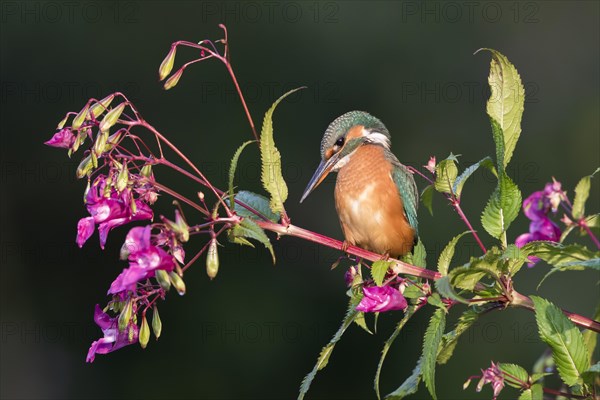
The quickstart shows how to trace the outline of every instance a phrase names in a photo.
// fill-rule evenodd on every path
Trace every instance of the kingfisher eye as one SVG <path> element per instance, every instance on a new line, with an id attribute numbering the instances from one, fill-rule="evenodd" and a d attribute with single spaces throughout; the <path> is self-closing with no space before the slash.
<path id="1" fill-rule="evenodd" d="M 343 146 L 344 142 L 344 137 L 340 137 L 340 139 L 339 137 L 335 143 L 335 145 L 339 147 Z"/>

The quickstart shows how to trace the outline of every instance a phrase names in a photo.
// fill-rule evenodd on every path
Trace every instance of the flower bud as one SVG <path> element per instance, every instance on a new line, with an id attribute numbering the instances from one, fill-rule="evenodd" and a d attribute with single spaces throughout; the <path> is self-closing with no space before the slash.
<path id="1" fill-rule="evenodd" d="M 215 278 L 218 272 L 219 266 L 219 259 L 218 254 L 217 243 L 216 239 L 212 239 L 208 248 L 206 262 L 206 270 L 207 274 L 211 280 Z"/>
<path id="2" fill-rule="evenodd" d="M 122 136 L 123 136 L 124 131 L 125 130 L 121 129 L 116 132 L 108 137 L 107 143 L 105 147 L 105 151 L 109 151 L 113 149 L 119 142 L 120 141 Z"/>
<path id="3" fill-rule="evenodd" d="M 101 132 L 106 132 L 116 123 L 118 119 L 121 115 L 124 110 L 126 103 L 124 102 L 109 111 L 100 123 L 99 128 Z"/>
<path id="4" fill-rule="evenodd" d="M 76 172 L 76 176 L 79 180 L 80 179 L 89 174 L 93 167 L 92 155 L 90 154 L 82 160 L 77 168 Z"/>
<path id="5" fill-rule="evenodd" d="M 149 341 L 150 335 L 150 330 L 145 314 L 142 319 L 141 327 L 140 328 L 138 340 L 142 348 L 145 349 Z"/>
<path id="6" fill-rule="evenodd" d="M 126 302 L 126 303 L 118 318 L 118 328 L 120 332 L 123 332 L 129 324 L 132 314 L 132 300 L 130 300 Z"/>
<path id="7" fill-rule="evenodd" d="M 140 173 L 141 175 L 147 178 L 150 178 L 152 175 L 152 165 L 150 164 L 146 164 L 141 168 Z"/>
<path id="8" fill-rule="evenodd" d="M 89 106 L 86 104 L 83 109 L 79 112 L 73 120 L 72 123 L 72 130 L 75 131 L 79 129 L 83 123 L 85 119 L 89 109 Z"/>
<path id="9" fill-rule="evenodd" d="M 171 282 L 169 278 L 169 275 L 165 270 L 157 269 L 155 272 L 155 277 L 158 282 L 162 288 L 166 291 L 170 290 Z"/>
<path id="10" fill-rule="evenodd" d="M 117 179 L 116 186 L 118 192 L 121 192 L 127 187 L 129 179 L 129 174 L 126 163 L 123 163 L 123 164 L 120 169 Z"/>
<path id="11" fill-rule="evenodd" d="M 175 288 L 177 291 L 179 295 L 184 295 L 186 291 L 185 283 L 184 283 L 182 279 L 179 275 L 172 271 L 170 273 L 169 271 L 169 276 L 171 283 Z"/>
<path id="12" fill-rule="evenodd" d="M 103 131 L 101 130 L 98 134 L 95 141 L 92 152 L 93 152 L 96 157 L 99 157 L 105 152 L 108 139 L 108 131 Z"/>
<path id="13" fill-rule="evenodd" d="M 174 63 L 176 52 L 176 46 L 172 46 L 169 52 L 162 62 L 159 68 L 159 81 L 163 80 L 169 75 L 172 70 Z"/>
<path id="14" fill-rule="evenodd" d="M 168 90 L 176 86 L 183 73 L 183 69 L 179 69 L 176 73 L 171 76 L 164 84 L 164 90 Z"/>
<path id="15" fill-rule="evenodd" d="M 57 128 L 58 130 L 59 128 L 59 130 L 63 128 L 68 118 L 68 114 L 58 123 Z"/>
<path id="16" fill-rule="evenodd" d="M 94 118 L 97 118 L 105 112 L 110 104 L 113 100 L 115 96 L 116 95 L 112 94 L 103 99 L 96 103 L 91 106 L 89 111 L 90 115 Z"/>
<path id="17" fill-rule="evenodd" d="M 152 329 L 156 338 L 158 339 L 160 337 L 162 329 L 162 324 L 157 307 L 156 306 L 153 308 L 152 325 Z"/>
<path id="18" fill-rule="evenodd" d="M 186 243 L 189 239 L 189 226 L 181 215 L 179 210 L 175 210 L 175 221 L 172 221 L 164 217 L 164 221 L 170 230 L 175 233 L 180 241 Z"/>

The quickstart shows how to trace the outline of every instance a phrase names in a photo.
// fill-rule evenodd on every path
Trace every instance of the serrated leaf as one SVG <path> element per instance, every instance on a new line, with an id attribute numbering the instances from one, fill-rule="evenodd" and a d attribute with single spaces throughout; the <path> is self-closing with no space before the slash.
<path id="1" fill-rule="evenodd" d="M 235 243 L 253 246 L 250 241 L 249 243 L 246 239 L 253 239 L 263 244 L 269 251 L 272 257 L 274 263 L 276 262 L 273 248 L 268 237 L 265 233 L 263 229 L 250 219 L 244 219 L 241 223 L 236 225 L 229 230 L 230 240 Z M 240 241 L 235 241 L 236 238 Z"/>
<path id="2" fill-rule="evenodd" d="M 550 302 L 538 296 L 530 296 L 535 306 L 536 321 L 541 339 L 551 347 L 555 364 L 561 378 L 567 385 L 572 386 L 582 383 L 582 373 L 589 369 L 590 365 L 589 359 L 589 355 L 583 341 L 583 336 L 579 330 L 564 314 L 560 309 Z"/>
<path id="3" fill-rule="evenodd" d="M 422 192 L 420 197 L 423 204 L 432 216 L 433 216 L 433 211 L 432 207 L 434 190 L 434 186 L 432 185 L 428 185 Z"/>
<path id="4" fill-rule="evenodd" d="M 300 389 L 298 400 L 302 400 L 307 392 L 318 371 L 326 367 L 330 356 L 336 344 L 341 338 L 344 333 L 351 324 L 359 312 L 355 309 L 355 305 L 350 302 L 346 315 L 340 327 L 331 340 L 322 350 L 313 369 L 303 380 Z"/>
<path id="5" fill-rule="evenodd" d="M 365 312 L 358 312 L 358 313 L 355 319 L 354 318 L 354 323 L 366 332 L 372 335 L 373 335 L 373 333 L 369 328 L 366 322 L 365 316 Z"/>
<path id="6" fill-rule="evenodd" d="M 231 161 L 229 172 L 229 178 L 228 182 L 229 184 L 229 188 L 230 208 L 235 208 L 234 201 L 234 179 L 236 170 L 240 155 L 247 145 L 254 141 L 247 141 L 240 146 L 236 151 Z"/>
<path id="7" fill-rule="evenodd" d="M 278 222 L 281 214 L 272 212 L 269 205 L 269 200 L 264 196 L 248 191 L 240 191 L 235 195 L 235 199 L 238 200 L 256 211 L 269 220 L 273 222 Z M 250 218 L 256 220 L 262 220 L 262 219 L 244 207 L 236 203 L 234 207 L 236 214 L 245 218 Z"/>
<path id="8" fill-rule="evenodd" d="M 373 263 L 371 267 L 371 275 L 373 279 L 377 286 L 381 286 L 383 282 L 389 267 L 392 263 L 391 261 L 379 260 Z"/>
<path id="9" fill-rule="evenodd" d="M 459 337 L 473 325 L 479 317 L 480 314 L 477 311 L 469 309 L 462 314 L 456 324 L 453 330 L 443 335 L 440 345 L 440 350 L 437 356 L 437 363 L 441 365 L 447 363 L 451 357 L 458 342 Z"/>
<path id="10" fill-rule="evenodd" d="M 525 91 L 518 73 L 516 69 L 502 53 L 492 49 L 481 49 L 492 52 L 492 58 L 490 66 L 490 73 L 488 79 L 491 91 L 490 97 L 487 103 L 487 113 L 493 120 L 497 121 L 503 133 L 503 155 L 502 159 L 498 159 L 498 164 L 507 165 L 512 157 L 515 148 L 521 132 L 521 121 L 524 108 Z"/>
<path id="11" fill-rule="evenodd" d="M 505 382 L 509 385 L 516 388 L 522 388 L 527 385 L 529 379 L 529 375 L 527 371 L 522 367 L 516 364 L 506 363 L 499 363 L 498 365 L 499 369 L 503 372 Z"/>
<path id="12" fill-rule="evenodd" d="M 542 385 L 538 384 L 534 384 L 528 389 L 522 392 L 518 399 L 519 400 L 543 400 L 543 389 Z"/>
<path id="13" fill-rule="evenodd" d="M 420 241 L 415 245 L 413 249 L 412 260 L 412 264 L 419 267 L 424 268 L 426 268 L 426 257 L 427 253 L 424 244 L 422 240 L 418 240 Z"/>
<path id="14" fill-rule="evenodd" d="M 446 316 L 446 311 L 440 308 L 436 310 L 430 320 L 429 325 L 425 333 L 423 345 L 422 377 L 429 392 L 434 400 L 437 399 L 435 387 L 435 369 L 437 356 L 445 326 Z"/>
<path id="15" fill-rule="evenodd" d="M 413 299 L 423 297 L 424 295 L 423 291 L 418 287 L 415 285 L 409 285 L 404 289 L 403 296 L 408 299 Z"/>
<path id="16" fill-rule="evenodd" d="M 437 191 L 443 193 L 452 193 L 452 188 L 457 177 L 458 171 L 455 160 L 449 157 L 437 164 L 436 169 L 436 180 L 434 186 Z"/>
<path id="17" fill-rule="evenodd" d="M 576 186 L 575 191 L 575 195 L 573 203 L 572 212 L 573 217 L 577 220 L 581 219 L 585 214 L 585 204 L 589 196 L 591 185 L 591 176 L 585 176 L 580 180 Z"/>
<path id="18" fill-rule="evenodd" d="M 577 261 L 566 263 L 559 267 L 555 267 L 551 270 L 544 276 L 540 282 L 537 287 L 538 289 L 547 278 L 557 272 L 572 271 L 580 271 L 588 269 L 592 269 L 600 271 L 600 258 L 595 258 L 589 260 L 581 261 Z"/>
<path id="19" fill-rule="evenodd" d="M 458 176 L 454 182 L 453 187 L 453 191 L 457 197 L 460 197 L 464 185 L 466 181 L 479 167 L 483 166 L 487 168 L 491 171 L 496 175 L 497 175 L 492 161 L 490 157 L 486 157 L 481 160 L 467 168 Z"/>
<path id="20" fill-rule="evenodd" d="M 446 298 L 448 298 L 453 300 L 458 301 L 464 304 L 469 304 L 469 301 L 458 295 L 452 286 L 449 276 L 444 276 L 439 279 L 435 281 L 435 286 L 440 295 Z"/>
<path id="21" fill-rule="evenodd" d="M 266 113 L 263 122 L 260 141 L 261 163 L 261 178 L 263 186 L 270 195 L 270 208 L 275 213 L 284 211 L 284 204 L 288 195 L 288 188 L 282 175 L 281 164 L 281 156 L 279 150 L 276 148 L 273 135 L 273 127 L 272 116 L 278 104 L 286 97 L 303 88 L 298 88 L 289 91 L 276 100 L 271 107 Z"/>
<path id="22" fill-rule="evenodd" d="M 444 308 L 445 310 L 445 305 L 441 298 L 441 296 L 437 293 L 433 293 L 431 296 L 427 297 L 427 302 L 428 304 L 439 308 Z"/>
<path id="23" fill-rule="evenodd" d="M 448 276 L 452 286 L 471 291 L 480 280 L 487 275 L 495 279 L 498 279 L 499 268 L 498 263 L 500 262 L 499 258 L 495 258 L 491 251 L 482 258 L 474 259 L 466 265 L 453 269 Z"/>
<path id="24" fill-rule="evenodd" d="M 417 392 L 419 384 L 421 380 L 422 374 L 421 368 L 423 359 L 423 356 L 421 356 L 418 361 L 411 375 L 394 391 L 386 396 L 384 400 L 401 400 L 408 396 Z"/>
<path id="25" fill-rule="evenodd" d="M 506 264 L 506 271 L 509 276 L 513 276 L 521 269 L 525 262 L 529 262 L 529 260 L 524 252 L 514 244 L 508 245 L 503 254 L 503 258 Z"/>
<path id="26" fill-rule="evenodd" d="M 498 185 L 489 200 L 481 216 L 481 222 L 485 230 L 493 237 L 497 239 L 501 239 L 511 224 L 517 216 L 521 207 L 522 196 L 517 186 L 503 171 L 499 176 L 499 180 Z"/>
<path id="27" fill-rule="evenodd" d="M 378 400 L 380 397 L 380 392 L 379 383 L 381 370 L 389 349 L 401 331 L 408 321 L 414 314 L 417 309 L 417 306 L 410 306 L 406 311 L 404 317 L 400 320 L 391 336 L 386 340 L 383 347 L 382 352 L 377 368 L 374 380 L 374 388 L 376 392 Z"/>
<path id="28" fill-rule="evenodd" d="M 546 241 L 534 241 L 527 244 L 521 248 L 521 250 L 525 256 L 536 256 L 551 265 L 557 267 L 561 267 L 573 263 L 589 260 L 600 257 L 600 252 L 593 252 L 584 246 L 576 244 L 566 245 L 558 243 Z"/>
<path id="29" fill-rule="evenodd" d="M 438 270 L 442 276 L 447 275 L 449 266 L 451 262 L 455 252 L 455 247 L 460 238 L 471 231 L 466 231 L 454 237 L 446 246 L 441 253 L 438 260 Z"/>

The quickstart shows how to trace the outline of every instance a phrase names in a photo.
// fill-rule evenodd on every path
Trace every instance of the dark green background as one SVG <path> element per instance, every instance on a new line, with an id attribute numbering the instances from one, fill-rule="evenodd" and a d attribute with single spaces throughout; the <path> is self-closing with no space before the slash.
<path id="1" fill-rule="evenodd" d="M 350 109 L 364 109 L 381 118 L 393 134 L 393 150 L 402 161 L 419 167 L 432 155 L 462 154 L 462 168 L 494 151 L 485 105 L 490 54 L 471 55 L 481 46 L 503 51 L 517 67 L 528 91 L 522 135 L 509 170 L 525 195 L 539 189 L 554 175 L 571 194 L 579 178 L 594 171 L 600 163 L 599 118 L 599 4 L 593 1 L 489 2 L 228 2 L 172 1 L 72 2 L 6 1 L 1 3 L 1 247 L 1 393 L 3 398 L 293 398 L 319 352 L 338 327 L 347 304 L 342 269 L 328 270 L 338 253 L 288 237 L 274 242 L 279 264 L 273 268 L 265 251 L 228 246 L 221 250 L 221 269 L 216 280 L 210 283 L 200 262 L 186 274 L 188 293 L 182 298 L 171 292 L 161 307 L 163 336 L 144 351 L 134 345 L 85 365 L 88 345 L 102 334 L 92 321 L 94 304 L 106 302 L 105 292 L 124 264 L 116 260 L 125 227 L 110 234 L 106 252 L 99 252 L 96 234 L 81 251 L 74 244 L 76 222 L 86 214 L 80 198 L 85 185 L 72 176 L 79 158 L 69 161 L 64 152 L 43 146 L 66 111 L 78 111 L 87 99 L 121 89 L 132 98 L 143 115 L 201 166 L 217 186 L 224 187 L 228 161 L 240 142 L 250 138 L 250 132 L 223 65 L 213 61 L 191 67 L 174 90 L 165 93 L 156 79 L 158 66 L 173 41 L 221 37 L 218 22 L 229 26 L 232 60 L 256 123 L 260 126 L 263 113 L 283 91 L 303 84 L 309 88 L 281 104 L 275 115 L 275 131 L 291 193 L 286 207 L 295 224 L 338 238 L 342 237 L 333 205 L 333 178 L 326 181 L 302 206 L 297 202 L 317 163 L 320 137 L 331 120 Z M 515 362 L 529 368 L 545 347 L 536 338 L 533 314 L 522 309 L 487 315 L 460 343 L 454 358 L 436 372 L 440 399 L 490 398 L 491 389 L 461 391 L 463 381 L 494 361 Z M 371 336 L 354 326 L 349 330 L 314 383 L 308 398 L 373 398 L 372 381 L 381 347 L 401 313 L 381 315 L 377 335 Z M 598 299 L 597 274 L 572 272 L 550 278 L 538 292 L 566 308 L 590 316 Z M 421 339 L 430 310 L 426 309 L 410 323 L 389 354 L 382 377 L 382 391 L 389 393 L 409 375 L 420 353 Z M 431 266 L 448 239 L 466 228 L 439 195 L 434 199 L 435 219 L 422 208 L 419 219 Z M 478 217 L 494 185 L 488 175 L 476 174 L 465 186 L 463 205 L 478 230 Z M 242 156 L 238 180 L 240 187 L 258 191 L 258 152 L 253 148 Z M 516 287 L 529 295 L 549 267 L 542 264 L 519 274 Z M 470 237 L 457 249 L 458 262 L 479 253 Z M 599 210 L 599 186 L 595 179 L 588 207 L 593 213 Z M 509 234 L 510 241 L 527 229 L 527 221 L 520 215 Z M 171 185 L 194 191 L 188 182 L 174 177 Z M 170 216 L 173 209 L 164 197 L 158 209 Z M 177 63 L 193 58 L 193 51 L 179 51 Z M 503 398 L 515 398 L 509 388 Z M 429 397 L 423 389 L 416 398 Z M 486 245 L 493 242 L 482 232 Z"/>

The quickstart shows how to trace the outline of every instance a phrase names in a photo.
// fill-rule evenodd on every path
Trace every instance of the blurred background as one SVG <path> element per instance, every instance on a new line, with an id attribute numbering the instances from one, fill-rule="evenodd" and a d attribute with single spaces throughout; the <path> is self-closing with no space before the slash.
<path id="1" fill-rule="evenodd" d="M 64 152 L 43 145 L 67 111 L 79 111 L 87 100 L 120 90 L 132 99 L 144 117 L 186 152 L 216 185 L 224 188 L 230 158 L 239 144 L 252 136 L 225 67 L 215 60 L 190 67 L 174 90 L 165 92 L 157 81 L 157 68 L 174 40 L 221 39 L 218 23 L 228 24 L 232 63 L 258 127 L 266 110 L 279 95 L 295 86 L 308 86 L 281 104 L 274 117 L 275 135 L 290 193 L 287 208 L 294 224 L 337 238 L 342 237 L 333 203 L 334 178 L 330 178 L 300 206 L 298 199 L 319 161 L 320 136 L 333 119 L 351 109 L 363 109 L 381 118 L 392 134 L 392 149 L 402 162 L 420 167 L 433 155 L 460 154 L 461 169 L 494 152 L 486 108 L 489 53 L 471 54 L 483 46 L 502 51 L 519 70 L 527 92 L 521 138 L 508 170 L 526 197 L 555 177 L 570 194 L 580 177 L 592 173 L 600 164 L 599 2 L 566 0 L 529 2 L 355 1 L 230 2 L 204 1 L 86 1 L 82 2 L 4 1 L 0 5 L 1 219 L 1 398 L 207 398 L 295 398 L 301 381 L 340 324 L 347 305 L 343 275 L 345 266 L 329 271 L 339 253 L 290 237 L 273 240 L 278 261 L 274 267 L 266 250 L 229 245 L 223 237 L 219 277 L 209 282 L 202 260 L 186 274 L 188 292 L 183 298 L 172 292 L 160 306 L 164 332 L 159 342 L 152 340 L 145 352 L 136 344 L 85 364 L 89 344 L 103 335 L 93 321 L 94 304 L 107 304 L 106 289 L 125 265 L 117 256 L 127 227 L 111 232 L 106 251 L 100 252 L 96 234 L 81 251 L 75 244 L 76 221 L 87 214 L 80 198 L 86 184 L 73 176 L 80 154 L 69 160 Z M 462 383 L 493 361 L 518 363 L 529 369 L 545 347 L 537 338 L 533 314 L 522 309 L 486 315 L 460 341 L 453 360 L 437 369 L 437 390 L 442 399 L 491 398 L 491 389 L 462 391 Z M 317 375 L 308 398 L 373 399 L 372 383 L 381 348 L 401 313 L 381 314 L 375 336 L 352 326 L 337 346 L 326 369 Z M 590 317 L 599 298 L 597 273 L 571 272 L 554 275 L 536 292 L 536 285 L 549 268 L 542 263 L 518 273 L 517 290 L 547 297 L 562 307 Z M 422 337 L 431 310 L 425 309 L 408 324 L 388 355 L 381 379 L 382 392 L 390 393 L 411 373 L 420 353 Z M 421 206 L 419 222 L 431 269 L 446 241 L 466 228 L 441 196 L 434 197 L 434 218 Z M 495 184 L 488 174 L 476 173 L 464 188 L 463 208 L 479 230 L 479 216 Z M 258 149 L 250 147 L 240 161 L 237 182 L 241 188 L 260 191 Z M 457 248 L 457 264 L 480 252 L 470 237 Z M 196 190 L 188 182 L 157 170 L 156 175 L 185 190 Z M 528 222 L 521 214 L 509 232 L 509 240 L 528 230 Z M 600 186 L 595 178 L 587 208 L 598 213 Z M 163 196 L 156 211 L 172 216 L 171 202 Z M 195 56 L 192 50 L 177 52 L 177 66 Z M 503 398 L 516 398 L 517 393 L 507 388 Z M 429 398 L 424 388 L 414 398 Z M 459 315 L 452 311 L 448 327 Z M 493 242 L 482 230 L 487 246 Z"/>

